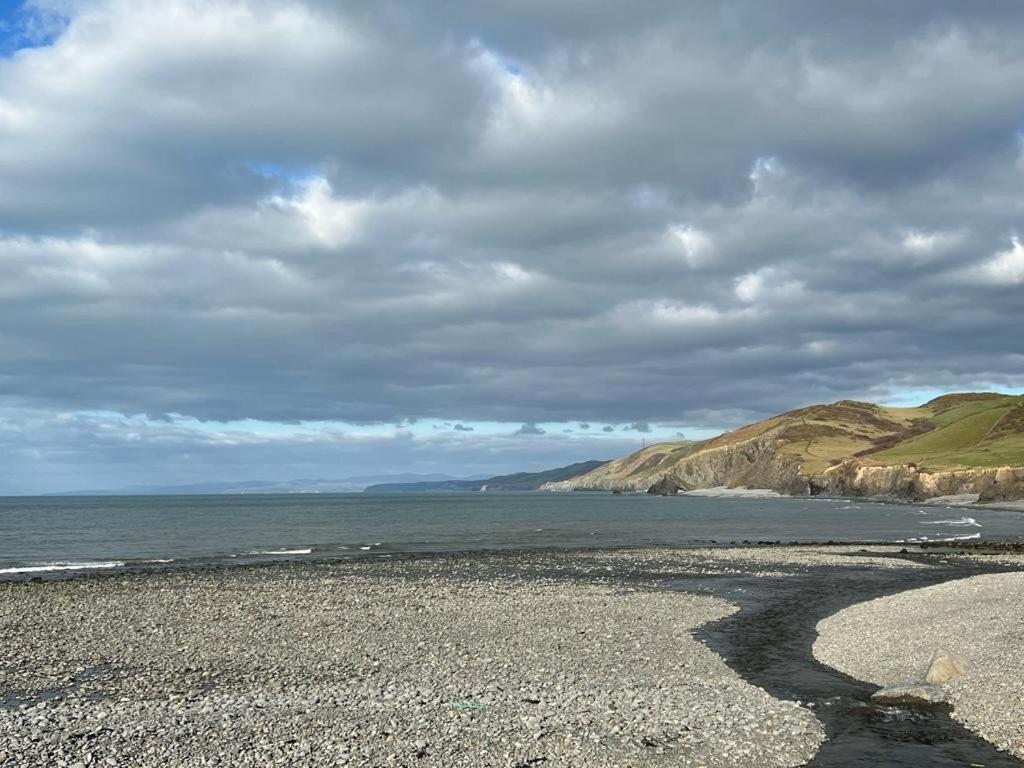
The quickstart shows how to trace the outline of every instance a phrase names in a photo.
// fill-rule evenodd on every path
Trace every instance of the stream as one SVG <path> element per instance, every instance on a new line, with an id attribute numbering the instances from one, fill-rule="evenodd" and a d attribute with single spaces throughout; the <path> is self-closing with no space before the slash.
<path id="1" fill-rule="evenodd" d="M 906 554 L 905 558 L 929 563 L 933 568 L 879 569 L 858 566 L 809 569 L 792 577 L 767 579 L 745 576 L 709 576 L 671 580 L 669 588 L 722 598 L 741 607 L 737 613 L 705 626 L 697 635 L 747 681 L 777 698 L 797 701 L 811 708 L 826 729 L 826 740 L 808 765 L 817 768 L 895 767 L 920 768 L 983 766 L 987 768 L 1022 768 L 1024 762 L 998 750 L 951 718 L 948 707 L 927 711 L 877 706 L 870 703 L 870 696 L 879 687 L 852 678 L 816 661 L 812 654 L 817 622 L 851 605 L 895 593 L 980 574 L 1019 570 L 1001 566 L 941 563 L 938 556 Z"/>

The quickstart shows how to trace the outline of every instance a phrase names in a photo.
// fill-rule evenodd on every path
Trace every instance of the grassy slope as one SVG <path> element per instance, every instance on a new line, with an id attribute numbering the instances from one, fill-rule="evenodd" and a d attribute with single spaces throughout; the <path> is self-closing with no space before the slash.
<path id="1" fill-rule="evenodd" d="M 839 461 L 855 456 L 866 462 L 887 465 L 911 463 L 931 469 L 1024 466 L 1024 396 L 1009 396 L 990 393 L 968 393 L 941 397 L 916 408 L 898 408 L 848 401 L 797 409 L 738 429 L 707 441 L 657 444 L 603 466 L 587 475 L 588 480 L 630 481 L 656 477 L 687 456 L 740 443 L 767 434 L 773 437 L 778 451 L 799 457 L 803 474 L 818 474 Z"/>
<path id="2" fill-rule="evenodd" d="M 905 441 L 891 448 L 872 455 L 871 459 L 884 464 L 908 463 L 912 462 L 932 468 L 987 467 L 1024 464 L 1024 397 L 1005 397 L 961 403 L 947 408 L 938 407 L 931 420 L 936 426 L 934 430 Z"/>
<path id="3" fill-rule="evenodd" d="M 781 446 L 781 450 L 801 455 L 805 473 L 811 474 L 822 471 L 833 462 L 856 455 L 866 461 L 886 465 L 913 463 L 932 469 L 987 467 L 1024 464 L 1024 398 L 981 393 L 949 396 L 937 399 L 917 408 L 895 408 L 858 404 L 848 409 L 836 409 L 840 404 L 812 408 L 803 422 L 820 427 L 823 435 Z"/>
<path id="4" fill-rule="evenodd" d="M 682 458 L 699 450 L 706 443 L 690 441 L 677 441 L 652 445 L 620 459 L 609 462 L 588 473 L 587 477 L 599 483 L 603 478 L 611 478 L 617 480 L 627 480 L 637 477 L 653 475 L 673 465 Z"/>
<path id="5" fill-rule="evenodd" d="M 813 407 L 782 415 L 786 423 L 780 434 L 780 451 L 800 456 L 804 473 L 811 474 L 821 472 L 833 463 L 856 455 L 865 461 L 886 465 L 912 463 L 934 469 L 987 467 L 1024 464 L 1024 397 L 982 393 L 946 396 L 916 408 L 896 408 L 849 402 Z"/>

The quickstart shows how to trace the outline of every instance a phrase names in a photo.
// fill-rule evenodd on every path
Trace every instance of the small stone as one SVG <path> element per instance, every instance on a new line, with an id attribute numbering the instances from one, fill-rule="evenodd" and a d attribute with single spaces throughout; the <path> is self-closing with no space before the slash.
<path id="1" fill-rule="evenodd" d="M 933 707 L 946 703 L 946 695 L 944 690 L 937 686 L 929 685 L 927 686 L 907 686 L 884 688 L 877 691 L 871 696 L 872 702 L 882 705 L 913 707 Z"/>

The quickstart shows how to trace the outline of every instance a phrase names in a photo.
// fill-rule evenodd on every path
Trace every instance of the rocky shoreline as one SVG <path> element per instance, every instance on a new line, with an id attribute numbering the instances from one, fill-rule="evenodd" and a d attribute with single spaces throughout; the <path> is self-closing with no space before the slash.
<path id="1" fill-rule="evenodd" d="M 707 474 L 679 474 L 683 469 L 692 470 L 691 465 L 683 464 L 672 471 L 653 477 L 639 477 L 627 482 L 598 476 L 594 479 L 588 476 L 543 485 L 541 491 L 582 491 L 645 492 L 656 495 L 673 495 L 680 492 L 731 490 L 752 490 L 794 497 L 815 496 L 882 501 L 893 503 L 925 503 L 952 498 L 961 499 L 957 504 L 999 509 L 1024 509 L 1024 467 L 1009 467 L 939 471 L 932 471 L 910 464 L 883 466 L 872 465 L 855 459 L 842 462 L 820 474 L 804 475 L 796 465 L 765 450 L 766 459 L 756 472 L 748 466 L 743 473 L 736 472 L 730 464 Z M 748 459 L 753 467 L 763 460 L 760 455 Z"/>
<path id="2" fill-rule="evenodd" d="M 731 599 L 664 589 L 682 579 L 737 577 L 768 585 L 811 569 L 928 569 L 928 562 L 909 562 L 893 547 L 775 547 L 744 549 L 509 552 L 115 574 L 48 583 L 0 583 L 0 766 L 186 765 L 607 766 L 797 766 L 811 759 L 826 736 L 815 709 L 753 685 L 696 637 L 704 626 L 729 620 L 736 608 Z"/>

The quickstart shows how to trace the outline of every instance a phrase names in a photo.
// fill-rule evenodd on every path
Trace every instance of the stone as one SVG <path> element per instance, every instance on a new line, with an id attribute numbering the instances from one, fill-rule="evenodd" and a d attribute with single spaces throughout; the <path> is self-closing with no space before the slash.
<path id="1" fill-rule="evenodd" d="M 943 689 L 935 685 L 909 685 L 881 689 L 872 694 L 871 699 L 876 704 L 892 706 L 917 707 L 933 707 L 946 703 L 946 694 Z"/>
<path id="2" fill-rule="evenodd" d="M 942 651 L 938 651 L 932 658 L 926 676 L 927 683 L 934 685 L 942 684 L 961 676 L 967 671 L 967 662 L 960 657 Z"/>
<path id="3" fill-rule="evenodd" d="M 666 475 L 656 482 L 648 489 L 647 493 L 651 495 L 660 495 L 665 496 L 674 495 L 680 490 L 680 486 L 672 479 Z"/>

